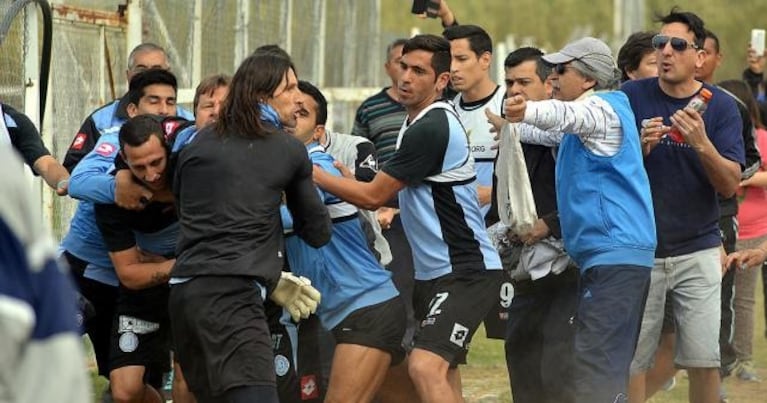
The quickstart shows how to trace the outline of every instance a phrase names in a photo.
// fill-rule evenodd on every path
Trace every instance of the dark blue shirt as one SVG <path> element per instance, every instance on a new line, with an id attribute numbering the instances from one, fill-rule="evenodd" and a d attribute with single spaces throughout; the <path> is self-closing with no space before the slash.
<path id="1" fill-rule="evenodd" d="M 665 136 L 644 160 L 651 187 L 657 231 L 658 243 L 656 251 L 657 258 L 682 255 L 717 246 L 722 243 L 718 227 L 719 211 L 716 192 L 707 175 L 696 151 L 685 143 L 677 143 Z M 734 100 L 717 88 L 702 84 L 714 94 L 703 117 L 707 135 L 717 150 L 723 157 L 744 165 L 744 147 L 741 133 L 742 122 Z M 662 117 L 664 125 L 671 125 L 670 116 L 676 111 L 685 107 L 691 98 L 673 98 L 664 93 L 660 88 L 657 77 L 623 83 L 622 90 L 627 94 L 639 128 L 643 119 Z"/>

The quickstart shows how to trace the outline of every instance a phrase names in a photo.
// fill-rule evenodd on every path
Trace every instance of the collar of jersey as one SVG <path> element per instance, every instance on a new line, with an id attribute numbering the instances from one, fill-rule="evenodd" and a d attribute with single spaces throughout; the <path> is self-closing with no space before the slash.
<path id="1" fill-rule="evenodd" d="M 271 124 L 279 129 L 283 128 L 281 121 L 279 120 L 279 116 L 274 108 L 267 104 L 259 103 L 258 105 L 260 110 L 261 120 Z"/>

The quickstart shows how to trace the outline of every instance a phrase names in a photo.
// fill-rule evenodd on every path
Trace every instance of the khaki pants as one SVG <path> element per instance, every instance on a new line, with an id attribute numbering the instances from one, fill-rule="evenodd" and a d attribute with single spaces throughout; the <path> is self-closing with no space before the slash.
<path id="1" fill-rule="evenodd" d="M 734 307 L 735 317 L 734 326 L 735 326 L 733 343 L 736 353 L 738 361 L 748 361 L 752 359 L 752 349 L 754 326 L 754 319 L 755 291 L 759 273 L 761 269 L 761 266 L 748 267 L 743 269 L 736 268 L 735 279 Z M 764 241 L 767 240 L 767 235 L 762 237 L 745 240 L 739 240 L 737 243 L 737 250 L 755 248 Z"/>

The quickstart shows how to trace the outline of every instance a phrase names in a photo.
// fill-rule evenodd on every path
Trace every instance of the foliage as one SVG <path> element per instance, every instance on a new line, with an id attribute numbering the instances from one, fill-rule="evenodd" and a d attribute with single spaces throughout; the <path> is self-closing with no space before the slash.
<path id="1" fill-rule="evenodd" d="M 447 0 L 460 23 L 480 25 L 488 31 L 495 41 L 502 41 L 509 35 L 513 35 L 518 46 L 530 43 L 526 38 L 533 39 L 532 45 L 555 51 L 569 41 L 587 35 L 613 40 L 613 0 L 483 0 L 479 1 L 457 0 Z M 767 0 L 742 0 L 735 2 L 720 0 L 689 0 L 678 3 L 683 10 L 696 12 L 706 22 L 706 26 L 720 37 L 724 59 L 715 79 L 719 81 L 731 78 L 739 78 L 745 64 L 745 53 L 752 28 L 767 28 Z M 412 27 L 424 32 L 439 34 L 442 29 L 438 20 L 420 20 L 410 14 L 410 0 L 381 0 L 382 28 L 385 40 L 409 35 Z M 652 20 L 655 13 L 666 14 L 674 3 L 662 0 L 645 0 L 645 29 L 650 30 L 659 28 Z"/>

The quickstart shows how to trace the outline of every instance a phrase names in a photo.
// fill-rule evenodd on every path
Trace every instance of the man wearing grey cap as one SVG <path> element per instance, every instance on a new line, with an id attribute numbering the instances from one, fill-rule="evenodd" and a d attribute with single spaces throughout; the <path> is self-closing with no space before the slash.
<path id="1" fill-rule="evenodd" d="M 619 76 L 609 47 L 600 40 L 588 37 L 570 43 L 559 52 L 543 56 L 543 60 L 553 66 L 554 100 L 534 102 L 517 95 L 506 101 L 504 109 L 508 121 L 521 123 L 516 126 L 522 142 L 559 146 L 556 168 L 556 189 L 562 236 L 567 252 L 580 268 L 580 294 L 576 317 L 574 391 L 576 402 L 602 403 L 625 401 L 629 376 L 629 367 L 638 335 L 656 244 L 656 238 L 649 182 L 643 166 L 641 148 L 633 114 L 626 95 L 614 90 Z"/>

